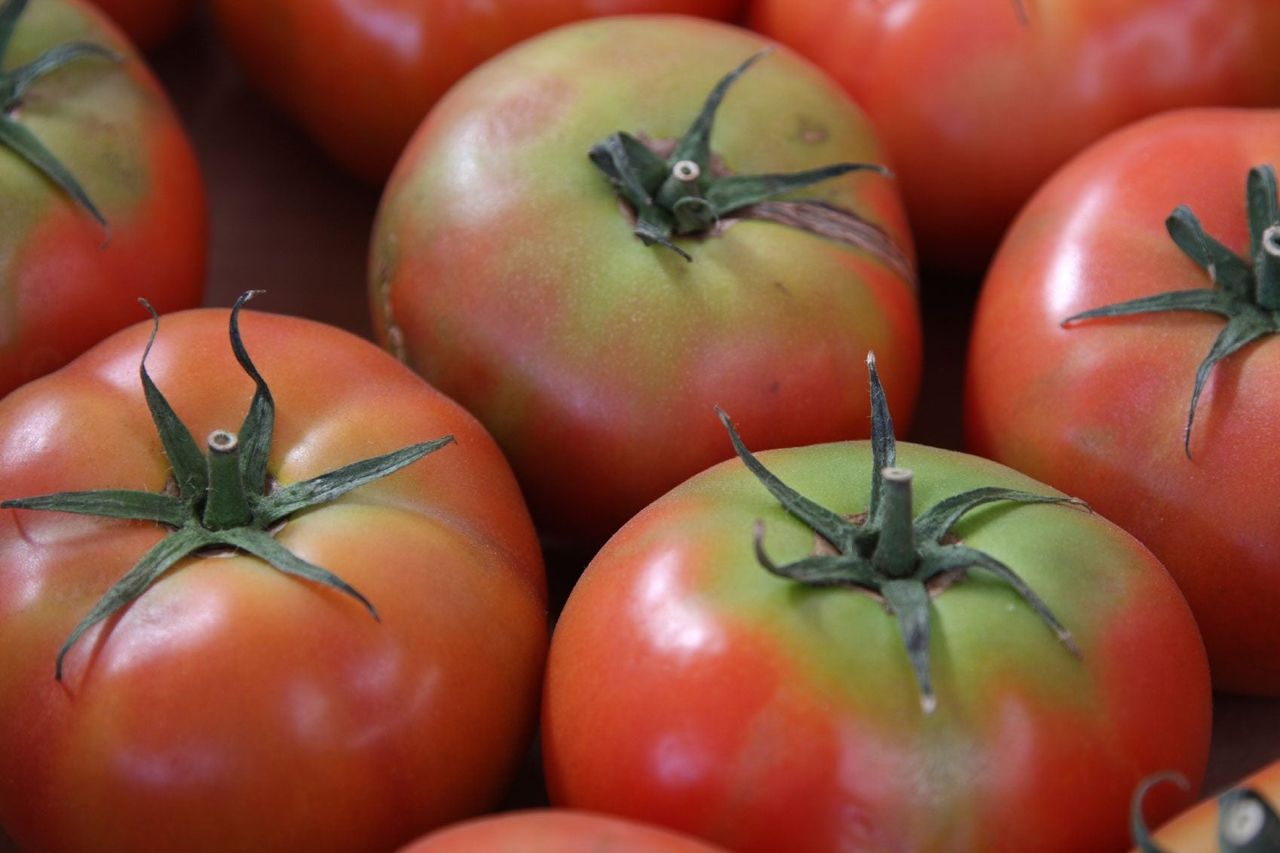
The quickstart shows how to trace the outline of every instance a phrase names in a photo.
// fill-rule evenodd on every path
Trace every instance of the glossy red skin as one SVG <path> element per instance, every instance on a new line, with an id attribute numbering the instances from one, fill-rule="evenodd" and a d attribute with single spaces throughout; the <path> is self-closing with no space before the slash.
<path id="1" fill-rule="evenodd" d="M 698 853 L 714 853 L 723 849 L 656 827 L 604 815 L 566 810 L 532 810 L 489 816 L 440 830 L 405 847 L 400 853 L 543 853 Z"/>
<path id="2" fill-rule="evenodd" d="M 593 17 L 637 13 L 681 13 L 729 20 L 737 16 L 743 0 L 457 0 L 445 3 L 408 0 L 213 0 L 212 6 L 220 31 L 250 78 L 305 129 L 329 155 L 345 169 L 368 182 L 382 185 L 417 125 L 448 88 L 471 69 L 518 42 L 559 25 Z"/>
<path id="3" fill-rule="evenodd" d="M 68 654 L 63 684 L 54 681 L 54 657 L 72 627 L 164 531 L 155 525 L 17 510 L 0 511 L 0 823 L 20 849 L 51 851 L 162 850 L 385 851 L 438 826 L 494 808 L 522 758 L 534 725 L 546 640 L 545 582 L 537 541 L 511 472 L 490 438 L 471 417 L 367 341 L 311 321 L 246 311 L 241 322 L 244 340 L 276 397 L 277 419 L 269 473 L 282 484 L 418 441 L 453 433 L 457 441 L 387 478 L 287 522 L 278 541 L 350 582 L 379 609 L 380 623 L 344 594 L 285 576 L 247 557 L 188 558 L 117 617 L 87 633 Z M 65 490 L 114 487 L 162 489 L 170 474 L 142 398 L 137 371 L 148 323 L 120 332 L 59 372 L 24 387 L 0 403 L 0 462 L 3 498 Z M 226 310 L 199 310 L 166 316 L 147 366 L 195 437 L 239 425 L 254 389 L 229 352 Z"/>
<path id="4" fill-rule="evenodd" d="M 1280 403 L 1280 339 L 1263 339 L 1218 366 L 1207 381 L 1197 409 L 1189 461 L 1183 451 L 1184 430 L 1196 371 L 1224 323 L 1211 315 L 1183 313 L 1092 321 L 1064 330 L 1061 320 L 1084 310 L 1167 290 L 1210 286 L 1207 275 L 1173 245 L 1163 221 L 1178 204 L 1188 204 L 1209 233 L 1236 251 L 1248 251 L 1243 188 L 1249 167 L 1280 162 L 1280 112 L 1217 110 L 1176 112 L 1134 125 L 1089 149 L 1057 174 L 1026 208 L 1006 238 L 983 286 L 973 327 L 966 392 L 966 428 L 969 447 L 1089 501 L 1099 512 L 1127 529 L 1152 549 L 1175 577 L 1194 611 L 1209 652 L 1216 689 L 1280 696 L 1280 463 L 1273 451 Z"/>
<path id="5" fill-rule="evenodd" d="M 1153 839 L 1162 849 L 1175 853 L 1220 853 L 1218 839 L 1219 811 L 1216 793 L 1182 813 L 1164 825 L 1153 835 Z M 1247 788 L 1256 792 L 1275 808 L 1280 808 L 1280 759 L 1230 786 L 1234 788 Z"/>
<path id="6" fill-rule="evenodd" d="M 173 33 L 190 18 L 198 0 L 87 0 L 101 9 L 126 33 L 134 44 L 145 50 L 157 46 Z"/>
<path id="7" fill-rule="evenodd" d="M 1270 0 L 1020 0 L 1030 23 L 1021 23 L 1013 0 L 944 3 L 916 0 L 753 0 L 748 14 L 751 26 L 799 50 L 834 76 L 867 111 L 882 136 L 903 186 L 925 264 L 982 271 L 1017 210 L 1056 168 L 1089 143 L 1138 118 L 1174 108 L 1201 105 L 1280 105 L 1280 66 L 1274 60 L 1274 46 L 1280 38 L 1280 6 Z"/>
<path id="8" fill-rule="evenodd" d="M 115 331 L 137 321 L 137 297 L 146 297 L 160 312 L 195 306 L 200 302 L 205 280 L 207 216 L 203 183 L 191 145 L 172 107 L 138 54 L 98 11 L 75 0 L 42 0 L 29 6 L 18 23 L 8 59 L 14 65 L 31 60 L 54 44 L 81 39 L 107 45 L 124 57 L 119 65 L 95 59 L 80 60 L 38 81 L 20 109 L 20 119 L 79 180 L 110 223 L 105 230 L 67 196 L 8 150 L 0 151 L 0 191 L 7 200 L 0 214 L 0 395 L 59 367 Z"/>
<path id="9" fill-rule="evenodd" d="M 921 333 L 914 285 L 865 252 L 774 222 L 737 222 L 717 236 L 680 241 L 695 260 L 640 243 L 610 186 L 585 156 L 590 147 L 620 129 L 673 139 L 686 131 L 716 80 L 768 43 L 747 31 L 687 17 L 615 19 L 569 26 L 525 43 L 461 81 L 424 122 L 388 185 L 376 220 L 370 262 L 371 306 L 377 338 L 484 421 L 511 460 L 541 530 L 598 544 L 652 499 L 733 452 L 713 409 L 717 404 L 742 417 L 751 446 L 770 447 L 867 435 L 869 425 L 868 395 L 848 377 L 861 375 L 867 350 L 880 354 L 891 404 L 903 427 L 910 422 L 920 377 Z M 729 92 L 716 119 L 711 145 L 737 173 L 784 172 L 845 161 L 878 162 L 882 155 L 862 115 L 818 70 L 783 48 L 747 71 Z M 882 226 L 910 253 L 910 240 L 895 183 L 864 171 L 801 192 L 858 212 Z"/>
<path id="10" fill-rule="evenodd" d="M 807 590 L 764 572 L 751 552 L 754 521 L 764 519 L 768 552 L 780 563 L 812 553 L 815 535 L 790 518 L 736 460 L 715 467 L 661 498 L 621 530 L 596 557 L 571 595 L 553 634 L 543 705 L 543 754 L 553 804 L 606 811 L 679 829 L 739 851 L 1116 851 L 1126 847 L 1128 798 L 1141 777 L 1174 766 L 1196 783 L 1203 775 L 1209 740 L 1210 692 L 1204 653 L 1189 611 L 1168 575 L 1139 543 L 1098 516 L 1067 507 L 1031 506 L 975 513 L 955 528 L 961 539 L 1013 565 L 1073 633 L 1083 652 L 1076 660 L 1008 589 L 972 577 L 934 597 L 932 658 L 939 705 L 926 719 L 894 619 L 869 595 L 849 588 Z M 866 442 L 764 452 L 760 460 L 801 492 L 843 515 L 866 510 L 865 483 L 871 460 Z M 916 511 L 943 497 L 984 483 L 1041 491 L 1046 487 L 983 459 L 899 443 L 899 464 L 916 470 Z M 1175 790 L 1153 792 L 1152 815 L 1169 814 L 1190 795 Z"/>

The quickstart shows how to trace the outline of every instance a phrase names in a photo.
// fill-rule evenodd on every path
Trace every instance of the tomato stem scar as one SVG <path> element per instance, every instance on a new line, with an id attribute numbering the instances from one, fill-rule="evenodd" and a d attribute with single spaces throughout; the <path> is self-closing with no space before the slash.
<path id="1" fill-rule="evenodd" d="M 589 158 L 609 182 L 616 194 L 634 211 L 633 232 L 645 246 L 659 245 L 692 262 L 692 255 L 673 241 L 678 236 L 712 236 L 727 218 L 767 220 L 844 243 L 867 252 L 914 285 L 914 273 L 910 259 L 885 230 L 850 211 L 817 200 L 773 200 L 778 197 L 856 171 L 871 171 L 890 178 L 891 174 L 883 165 L 864 163 L 839 163 L 797 172 L 739 175 L 713 169 L 715 157 L 709 142 L 715 116 L 729 88 L 752 65 L 771 52 L 768 48 L 752 55 L 716 83 L 690 128 L 668 150 L 661 152 L 638 136 L 619 131 L 589 149 Z"/>
<path id="2" fill-rule="evenodd" d="M 777 564 L 764 549 L 764 520 L 756 521 L 752 533 L 755 556 L 763 568 L 783 579 L 815 587 L 853 587 L 879 594 L 900 628 L 907 658 L 917 683 L 923 713 L 932 714 L 937 706 L 930 664 L 930 583 L 947 577 L 960 584 L 963 569 L 980 568 L 1011 588 L 1042 620 L 1068 652 L 1078 657 L 1080 652 L 1069 630 L 1059 622 L 1045 602 L 1008 566 L 991 555 L 963 544 L 950 534 L 951 528 L 970 510 L 994 502 L 1086 505 L 1074 498 L 1033 493 L 1000 487 L 981 487 L 947 497 L 913 517 L 912 498 L 913 471 L 896 465 L 897 446 L 890 415 L 873 354 L 867 356 L 872 415 L 871 449 L 873 461 L 869 508 L 862 514 L 839 513 L 818 504 L 789 487 L 748 450 L 725 412 L 716 410 L 740 459 L 789 514 L 832 546 L 784 564 Z"/>
<path id="3" fill-rule="evenodd" d="M 1247 257 L 1236 253 L 1208 234 L 1194 213 L 1185 205 L 1178 206 L 1166 220 L 1166 228 L 1177 247 L 1207 273 L 1210 286 L 1154 294 L 1077 313 L 1061 321 L 1064 327 L 1091 319 L 1183 311 L 1206 313 L 1223 317 L 1226 322 L 1195 374 L 1183 439 L 1184 454 L 1191 460 L 1191 436 L 1198 402 L 1209 375 L 1218 363 L 1252 343 L 1280 331 L 1280 201 L 1277 196 L 1277 184 L 1274 166 L 1263 164 L 1251 168 L 1246 179 L 1246 214 L 1250 235 L 1250 247 Z"/>
<path id="4" fill-rule="evenodd" d="M 252 514 L 240 470 L 239 442 L 235 435 L 224 430 L 216 430 L 208 436 L 206 444 L 210 451 L 207 457 L 208 483 L 208 493 L 202 517 L 203 526 L 211 530 L 222 530 L 246 525 L 252 520 Z"/>
<path id="5" fill-rule="evenodd" d="M 140 300 L 153 317 L 153 327 L 140 361 L 139 374 L 148 408 L 173 472 L 178 494 L 117 489 L 59 493 L 3 501 L 1 508 L 60 511 L 161 524 L 173 528 L 101 597 L 64 642 L 55 661 L 55 679 L 62 680 L 64 657 L 87 630 L 134 601 L 183 558 L 212 551 L 235 551 L 257 557 L 279 571 L 338 590 L 361 604 L 376 621 L 379 615 L 371 602 L 337 575 L 290 552 L 271 535 L 272 530 L 298 512 L 322 506 L 363 485 L 387 476 L 454 441 L 450 435 L 351 463 L 308 479 L 272 487 L 267 468 L 275 420 L 275 404 L 270 390 L 250 358 L 240 335 L 239 316 L 244 303 L 261 291 L 248 291 L 238 298 L 229 315 L 230 345 L 240 366 L 257 386 L 239 433 L 216 429 L 207 437 L 205 454 L 147 372 L 146 362 L 159 329 L 159 316 L 145 300 Z"/>

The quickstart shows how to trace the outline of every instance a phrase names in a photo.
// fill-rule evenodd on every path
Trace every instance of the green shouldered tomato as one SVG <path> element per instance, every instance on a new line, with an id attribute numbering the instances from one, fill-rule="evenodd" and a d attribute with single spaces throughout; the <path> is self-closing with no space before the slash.
<path id="1" fill-rule="evenodd" d="M 77 0 L 4 0 L 0 5 L 0 198 L 0 387 L 1 394 L 65 364 L 107 335 L 136 321 L 136 297 L 146 296 L 162 312 L 199 304 L 204 288 L 207 234 L 204 188 L 192 147 L 171 106 L 141 58 L 95 8 Z M 56 162 L 43 170 L 32 163 L 47 158 Z M 62 187 L 50 173 L 63 177 Z"/>
<path id="2" fill-rule="evenodd" d="M 600 20 L 571 25 L 528 41 L 468 75 L 436 106 L 413 139 L 386 189 L 376 222 L 370 262 L 370 297 L 377 335 L 386 346 L 485 422 L 510 459 L 543 531 L 600 541 L 648 502 L 729 453 L 712 404 L 755 418 L 757 442 L 767 447 L 866 435 L 867 399 L 841 379 L 857 371 L 872 346 L 892 365 L 891 394 L 902 417 L 909 420 L 920 375 L 921 339 L 909 237 L 896 185 L 878 170 L 883 155 L 857 107 L 815 68 L 782 47 L 759 57 L 769 43 L 749 32 L 700 19 L 656 16 Z M 734 211 L 721 209 L 726 197 L 785 185 L 771 176 L 797 172 L 829 179 Z M 707 227 L 685 237 L 686 218 Z M 636 174 L 622 177 L 624 159 Z"/>
<path id="3" fill-rule="evenodd" d="M 698 475 L 646 508 L 607 542 L 574 589 L 554 631 L 544 696 L 542 749 L 553 803 L 663 824 L 739 851 L 1093 851 L 1124 849 L 1130 794 L 1144 775 L 1170 767 L 1197 781 L 1204 773 L 1210 734 L 1210 685 L 1204 649 L 1185 601 L 1164 569 L 1133 536 L 1024 475 L 977 457 L 893 441 L 874 406 L 873 440 L 750 453 L 735 436 L 740 457 Z M 1168 815 L 1190 795 L 1170 790 L 1151 804 L 1152 814 Z"/>

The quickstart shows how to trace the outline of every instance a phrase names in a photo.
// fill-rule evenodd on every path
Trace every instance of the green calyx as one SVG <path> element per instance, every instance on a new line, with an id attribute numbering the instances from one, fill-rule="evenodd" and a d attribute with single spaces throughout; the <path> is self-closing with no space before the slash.
<path id="1" fill-rule="evenodd" d="M 767 49 L 750 57 L 716 84 L 692 125 L 665 158 L 638 137 L 619 131 L 591 148 L 589 157 L 635 214 L 634 233 L 646 245 L 661 245 L 691 262 L 692 256 L 673 242 L 674 237 L 706 234 L 730 217 L 768 219 L 808 230 L 871 252 L 908 280 L 914 279 L 909 259 L 883 230 L 852 213 L 821 202 L 804 200 L 764 204 L 777 197 L 853 171 L 870 170 L 886 176 L 891 173 L 881 165 L 861 163 L 841 163 L 795 173 L 752 175 L 717 174 L 710 145 L 710 137 L 715 115 L 730 86 L 754 63 L 767 54 Z"/>
<path id="2" fill-rule="evenodd" d="M 1219 853 L 1280 853 L 1280 814 L 1257 792 L 1247 788 L 1231 788 L 1217 798 L 1218 810 L 1217 840 Z M 1152 838 L 1143 816 L 1142 806 L 1147 793 L 1158 784 L 1170 781 L 1186 791 L 1190 787 L 1185 777 L 1177 773 L 1167 772 L 1147 777 L 1138 786 L 1131 801 L 1130 812 L 1130 830 L 1135 844 L 1142 853 L 1166 853 Z"/>
<path id="3" fill-rule="evenodd" d="M 156 322 L 141 359 L 140 374 L 145 398 L 172 470 L 177 494 L 115 489 L 60 493 L 3 501 L 0 508 L 47 510 L 157 523 L 174 529 L 117 581 L 73 630 L 58 652 L 54 677 L 61 681 L 64 656 L 84 632 L 141 596 L 172 566 L 185 557 L 212 550 L 230 549 L 258 557 L 279 571 L 334 588 L 359 601 L 376 620 L 378 616 L 373 604 L 334 573 L 297 557 L 276 541 L 271 531 L 298 512 L 323 505 L 358 487 L 388 475 L 453 441 L 450 435 L 340 467 L 307 480 L 272 489 L 267 468 L 276 412 L 271 392 L 253 364 L 241 340 L 238 324 L 239 309 L 259 291 L 248 291 L 237 300 L 230 314 L 230 342 L 237 361 L 257 387 L 238 434 L 217 429 L 207 440 L 208 453 L 203 452 L 147 373 L 146 360 L 159 327 L 159 318 L 149 304 L 142 302 Z"/>
<path id="4" fill-rule="evenodd" d="M 104 46 L 85 42 L 72 42 L 53 47 L 32 61 L 12 69 L 4 69 L 4 60 L 19 18 L 28 4 L 28 0 L 3 0 L 0 4 L 0 145 L 8 148 L 69 195 L 101 225 L 106 225 L 105 218 L 73 175 L 14 115 L 31 86 L 41 78 L 75 61 L 86 58 L 97 58 L 118 63 L 120 56 Z"/>
<path id="5" fill-rule="evenodd" d="M 1271 165 L 1258 165 L 1250 170 L 1246 184 L 1246 204 L 1250 235 L 1250 255 L 1246 260 L 1206 233 L 1198 219 L 1187 206 L 1178 206 L 1166 220 L 1166 227 L 1175 244 L 1207 273 L 1212 285 L 1210 289 L 1193 289 L 1157 294 L 1081 312 L 1063 320 L 1063 326 L 1090 319 L 1175 311 L 1192 311 L 1222 316 L 1227 322 L 1196 371 L 1184 435 L 1184 453 L 1191 459 L 1190 443 L 1196 408 L 1204 385 L 1214 365 L 1253 342 L 1280 331 L 1280 209 L 1275 172 Z"/>
<path id="6" fill-rule="evenodd" d="M 932 713 L 937 705 L 930 672 L 930 583 L 960 579 L 967 569 L 982 568 L 1012 588 L 1038 614 L 1072 655 L 1080 655 L 1069 631 L 1059 622 L 1042 599 L 1008 566 L 984 552 L 948 539 L 951 528 L 970 510 L 996 501 L 1083 505 L 1078 499 L 1040 495 L 999 487 L 981 487 L 946 498 L 912 518 L 911 471 L 896 467 L 896 441 L 886 399 L 876 371 L 874 356 L 867 357 L 871 391 L 873 464 L 870 503 L 865 518 L 850 519 L 813 502 L 782 482 L 745 447 L 726 413 L 717 411 L 741 460 L 786 510 L 831 545 L 835 554 L 816 554 L 779 566 L 765 553 L 762 522 L 755 527 L 755 550 L 758 561 L 769 573 L 814 587 L 852 586 L 878 593 L 899 623 L 906 651 L 918 685 L 924 713 Z"/>

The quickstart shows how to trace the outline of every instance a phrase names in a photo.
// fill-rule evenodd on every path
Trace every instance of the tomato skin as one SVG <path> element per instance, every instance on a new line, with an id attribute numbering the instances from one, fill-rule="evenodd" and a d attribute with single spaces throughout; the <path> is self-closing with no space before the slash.
<path id="1" fill-rule="evenodd" d="M 416 127 L 445 91 L 472 68 L 518 42 L 559 25 L 591 17 L 639 13 L 680 13 L 727 19 L 736 17 L 743 0 L 467 0 L 445 3 L 400 0 L 213 0 L 212 8 L 221 33 L 251 80 L 298 122 L 337 163 L 363 180 L 382 185 Z"/>
<path id="2" fill-rule="evenodd" d="M 75 624 L 165 530 L 155 525 L 8 509 L 0 517 L 0 823 L 21 850 L 388 850 L 436 826 L 491 809 L 506 789 L 532 735 L 546 644 L 545 580 L 536 538 L 508 465 L 476 421 L 365 340 L 300 318 L 242 312 L 243 340 L 276 396 L 277 418 L 269 471 L 281 485 L 417 441 L 452 433 L 457 441 L 400 472 L 286 522 L 277 539 L 297 554 L 337 573 L 374 602 L 380 623 L 344 594 L 281 574 L 246 556 L 187 558 L 119 615 L 91 630 L 70 651 L 62 684 L 54 681 L 54 657 Z M 0 454 L 4 497 L 103 487 L 162 488 L 170 474 L 138 385 L 138 361 L 149 330 L 147 323 L 120 332 L 57 373 L 29 384 L 0 402 Z M 227 346 L 227 311 L 198 310 L 165 316 L 147 368 L 196 437 L 240 424 L 254 390 Z"/>
<path id="3" fill-rule="evenodd" d="M 765 44 L 751 33 L 696 18 L 618 18 L 574 25 L 526 42 L 458 83 L 424 122 L 389 183 L 376 220 L 370 262 L 370 304 L 378 339 L 484 422 L 512 461 L 541 530 L 597 543 L 666 489 L 732 453 L 713 406 L 743 414 L 753 446 L 765 447 L 867 435 L 870 417 L 866 393 L 846 378 L 861 373 L 867 350 L 876 349 L 890 373 L 885 380 L 900 423 L 909 424 L 920 376 L 921 340 L 914 287 L 867 253 L 777 223 L 739 220 L 716 236 L 681 241 L 694 261 L 638 241 L 611 187 L 585 156 L 590 147 L 620 128 L 668 139 L 682 135 L 718 79 Z M 716 119 L 711 146 L 738 173 L 786 172 L 843 161 L 878 162 L 882 154 L 856 108 L 814 68 L 782 48 L 754 66 L 730 90 Z M 891 179 L 859 172 L 820 184 L 799 195 L 830 201 L 881 225 L 910 252 L 905 216 Z"/>
<path id="4" fill-rule="evenodd" d="M 1013 0 L 983 0 L 967 3 L 935 3 L 924 0 L 753 0 L 748 14 L 751 26 L 809 56 L 840 82 L 870 115 L 893 158 L 926 264 L 982 270 L 1016 212 L 1057 167 L 1094 140 L 1141 117 L 1180 107 L 1203 105 L 1280 105 L 1280 67 L 1274 62 L 1273 47 L 1280 37 L 1280 6 L 1268 0 L 1243 0 L 1226 4 L 1213 0 L 1021 0 L 1030 23 L 1021 23 Z"/>
<path id="5" fill-rule="evenodd" d="M 107 14 L 128 36 L 133 43 L 143 50 L 147 50 L 160 44 L 190 18 L 198 0 L 87 0 Z"/>
<path id="6" fill-rule="evenodd" d="M 1249 246 L 1244 197 L 1246 172 L 1254 165 L 1280 162 L 1280 112 L 1220 109 L 1177 112 L 1143 121 L 1102 141 L 1071 162 L 1040 191 L 1012 227 L 984 283 L 974 320 L 966 392 L 966 429 L 969 448 L 1080 497 L 1143 541 L 1165 564 L 1187 597 L 1206 641 L 1216 689 L 1280 696 L 1280 571 L 1274 558 L 1280 547 L 1280 457 L 1271 452 L 1280 404 L 1280 341 L 1266 338 L 1220 363 L 1211 374 L 1198 404 L 1188 459 L 1182 445 L 1195 372 L 1224 324 L 1220 318 L 1192 313 L 1155 314 L 1059 326 L 1071 314 L 1150 293 L 1209 286 L 1208 276 L 1178 249 L 1165 231 L 1165 218 L 1180 204 L 1188 205 L 1210 234 L 1238 252 Z"/>
<path id="7" fill-rule="evenodd" d="M 98 11 L 75 0 L 41 0 L 30 5 L 19 20 L 6 62 L 14 66 L 31 60 L 54 45 L 81 39 L 107 45 L 124 57 L 118 65 L 98 59 L 82 59 L 38 81 L 19 108 L 20 119 L 76 177 L 109 222 L 106 230 L 45 178 L 6 149 L 0 151 L 0 192 L 6 200 L 0 216 L 0 364 L 0 395 L 57 368 L 113 332 L 137 321 L 137 297 L 146 297 L 160 312 L 192 307 L 200 303 L 205 279 L 207 216 L 203 182 L 191 145 L 171 106 L 142 60 Z"/>
<path id="8" fill-rule="evenodd" d="M 933 598 L 933 668 L 939 708 L 925 718 L 895 620 L 869 595 L 850 589 L 805 589 L 767 574 L 754 559 L 751 533 L 756 519 L 765 520 L 765 547 L 778 563 L 813 553 L 815 535 L 788 516 L 738 462 L 720 464 L 664 496 L 619 531 L 591 563 L 569 599 L 553 635 L 543 705 L 543 750 L 551 799 L 556 805 L 606 811 L 696 834 L 734 850 L 1108 850 L 1126 846 L 1128 796 L 1143 774 L 1171 766 L 1199 781 L 1208 751 L 1210 695 L 1204 652 L 1188 609 L 1167 574 L 1139 543 L 1096 515 L 1065 507 L 1027 506 L 975 512 L 954 529 L 960 539 L 1012 565 L 1073 633 L 1083 652 L 1076 660 L 1009 589 L 973 576 Z M 865 486 L 872 456 L 866 442 L 763 452 L 759 459 L 799 492 L 843 515 L 866 510 Z M 916 508 L 980 484 L 1044 491 L 1046 487 L 985 460 L 900 442 L 897 464 L 915 470 Z M 1168 793 L 1151 811 L 1167 814 L 1177 805 Z"/>
<path id="9" fill-rule="evenodd" d="M 1172 853 L 1216 853 L 1220 849 L 1218 841 L 1219 810 L 1216 795 L 1200 802 L 1163 825 L 1151 838 L 1154 842 Z M 1280 803 L 1280 759 L 1258 770 L 1229 787 L 1251 789 L 1260 795 L 1274 807 Z"/>
<path id="10" fill-rule="evenodd" d="M 484 817 L 438 831 L 404 848 L 400 853 L 495 853 L 518 850 L 522 853 L 598 853 L 617 850 L 621 853 L 714 853 L 720 849 L 688 837 L 654 827 L 604 815 L 564 810 L 532 810 Z"/>

